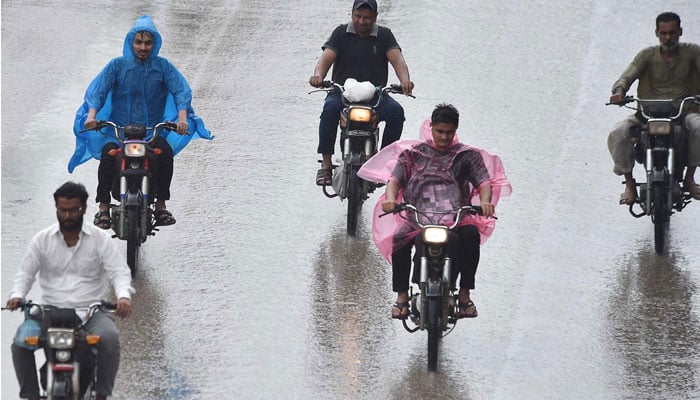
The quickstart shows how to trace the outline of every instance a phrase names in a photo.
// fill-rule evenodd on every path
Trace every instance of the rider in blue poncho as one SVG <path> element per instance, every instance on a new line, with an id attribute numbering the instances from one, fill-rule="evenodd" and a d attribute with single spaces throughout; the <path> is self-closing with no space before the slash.
<path id="1" fill-rule="evenodd" d="M 174 224 L 175 220 L 170 212 L 166 210 L 165 201 L 170 199 L 170 185 L 173 173 L 173 156 L 185 147 L 194 136 L 212 140 L 212 134 L 206 129 L 202 120 L 196 116 L 191 106 L 192 92 L 184 76 L 167 59 L 158 56 L 163 40 L 150 16 L 141 16 L 124 38 L 123 56 L 112 59 L 90 84 L 84 96 L 84 103 L 77 111 L 74 126 L 76 138 L 76 149 L 68 165 L 69 173 L 77 166 L 92 158 L 100 159 L 96 200 L 100 210 L 95 217 L 95 224 L 104 229 L 110 229 L 110 193 L 117 175 L 114 158 L 107 155 L 110 150 L 119 147 L 110 127 L 100 131 L 79 132 L 85 128 L 95 128 L 97 120 L 109 120 L 121 126 L 136 123 L 151 127 L 163 121 L 177 121 L 177 132 L 165 131 L 152 143 L 152 147 L 161 149 L 162 153 L 151 158 L 151 171 L 155 187 L 155 217 L 159 226 Z"/>

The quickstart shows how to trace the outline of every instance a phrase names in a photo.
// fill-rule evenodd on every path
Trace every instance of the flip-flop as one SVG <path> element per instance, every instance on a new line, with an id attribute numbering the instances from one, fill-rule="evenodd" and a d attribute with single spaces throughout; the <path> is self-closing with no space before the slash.
<path id="1" fill-rule="evenodd" d="M 625 190 L 622 194 L 621 194 L 619 202 L 620 205 L 629 205 L 634 204 L 637 198 L 637 194 L 635 189 L 635 191 L 630 191 L 626 189 Z"/>
<path id="2" fill-rule="evenodd" d="M 689 193 L 692 198 L 696 200 L 700 200 L 700 185 L 694 184 L 690 188 L 688 185 L 684 185 L 684 190 Z"/>
<path id="3" fill-rule="evenodd" d="M 399 313 L 395 315 L 392 309 L 392 318 L 395 319 L 404 320 L 408 318 L 410 311 L 410 305 L 408 301 L 399 303 L 398 302 L 394 303 L 392 307 L 398 309 Z M 406 310 L 405 314 L 404 315 L 404 310 Z"/>
<path id="4" fill-rule="evenodd" d="M 316 184 L 320 186 L 327 186 L 332 184 L 332 169 L 330 168 L 322 168 L 318 170 L 316 177 Z"/>
<path id="5" fill-rule="evenodd" d="M 457 317 L 458 319 L 463 318 L 474 318 L 478 316 L 478 313 L 476 309 L 475 304 L 471 301 L 469 301 L 465 303 L 461 302 L 458 302 L 458 311 Z M 474 311 L 473 314 L 467 313 L 463 313 L 460 311 L 467 311 L 465 310 L 471 307 L 473 307 Z"/>
<path id="6" fill-rule="evenodd" d="M 176 223 L 176 221 L 170 212 L 166 209 L 162 209 L 154 211 L 155 226 L 163 226 L 172 225 Z"/>
<path id="7" fill-rule="evenodd" d="M 106 230 L 111 228 L 111 223 L 110 212 L 108 211 L 99 211 L 95 216 L 93 221 L 96 226 L 102 229 Z"/>

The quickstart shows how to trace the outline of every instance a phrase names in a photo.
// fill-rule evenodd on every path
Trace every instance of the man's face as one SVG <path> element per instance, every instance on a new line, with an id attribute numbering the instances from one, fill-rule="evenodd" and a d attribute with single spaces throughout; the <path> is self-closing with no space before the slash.
<path id="1" fill-rule="evenodd" d="M 60 227 L 62 231 L 75 232 L 81 229 L 83 221 L 83 217 L 86 211 L 86 205 L 78 198 L 70 198 L 58 197 L 56 204 L 56 212 Z"/>
<path id="2" fill-rule="evenodd" d="M 444 123 L 436 123 L 431 126 L 431 130 L 434 144 L 437 149 L 445 149 L 449 147 L 452 143 L 454 139 L 456 132 L 457 128 L 454 124 Z"/>
<path id="3" fill-rule="evenodd" d="M 133 51 L 137 58 L 141 62 L 145 62 L 148 58 L 152 52 L 154 47 L 154 41 L 152 36 L 146 33 L 142 32 L 137 32 L 134 37 L 132 44 Z"/>
<path id="4" fill-rule="evenodd" d="M 373 25 L 376 23 L 377 13 L 368 8 L 361 8 L 352 10 L 352 21 L 355 31 L 361 36 L 367 36 L 371 33 Z"/>
<path id="5" fill-rule="evenodd" d="M 680 27 L 676 21 L 670 21 L 668 22 L 659 22 L 658 26 L 656 30 L 656 35 L 659 40 L 661 45 L 664 50 L 674 50 L 677 48 L 682 31 Z"/>

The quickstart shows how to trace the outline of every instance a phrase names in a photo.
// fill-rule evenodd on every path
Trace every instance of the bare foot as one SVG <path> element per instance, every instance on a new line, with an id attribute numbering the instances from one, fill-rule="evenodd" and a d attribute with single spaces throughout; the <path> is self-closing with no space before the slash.
<path id="1" fill-rule="evenodd" d="M 636 184 L 634 180 L 630 181 L 626 181 L 625 186 L 625 190 L 620 197 L 619 204 L 624 205 L 630 205 L 635 203 L 637 196 Z"/>

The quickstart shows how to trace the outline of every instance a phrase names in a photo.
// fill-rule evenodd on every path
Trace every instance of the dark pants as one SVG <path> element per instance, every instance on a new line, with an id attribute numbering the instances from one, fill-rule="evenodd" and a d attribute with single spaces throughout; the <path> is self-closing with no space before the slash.
<path id="1" fill-rule="evenodd" d="M 173 174 L 173 151 L 171 147 L 163 137 L 158 137 L 151 143 L 151 147 L 160 149 L 163 152 L 158 156 L 152 154 L 149 159 L 150 170 L 155 191 L 151 198 L 161 200 L 170 200 L 170 186 Z M 115 143 L 111 142 L 103 146 L 101 157 L 98 169 L 98 184 L 96 198 L 96 202 L 101 203 L 111 203 L 110 192 L 115 200 L 119 200 L 118 158 L 109 156 L 107 152 L 120 146 Z"/>
<path id="2" fill-rule="evenodd" d="M 450 233 L 448 245 L 448 255 L 452 260 L 452 282 L 455 282 L 458 274 L 460 275 L 459 288 L 474 289 L 475 285 L 475 276 L 480 256 L 480 235 L 475 225 L 465 225 L 454 229 Z M 398 292 L 408 291 L 411 266 L 411 255 L 412 243 L 395 251 L 392 255 L 393 277 L 393 291 Z M 420 233 L 415 240 L 416 253 L 413 261 L 419 263 L 424 248 Z M 414 276 L 414 282 L 419 278 Z"/>
<path id="3" fill-rule="evenodd" d="M 91 334 L 100 335 L 100 341 L 97 348 L 98 352 L 97 361 L 97 376 L 95 388 L 98 394 L 111 395 L 114 385 L 120 361 L 120 346 L 118 333 L 112 315 L 107 313 L 98 312 L 87 322 L 86 331 Z M 13 363 L 20 388 L 20 398 L 39 398 L 39 386 L 34 351 L 17 346 L 13 343 L 11 347 Z M 42 320 L 37 315 L 32 318 Z"/>
<path id="4" fill-rule="evenodd" d="M 320 118 L 318 154 L 334 154 L 334 150 L 338 127 L 339 123 L 340 113 L 344 107 L 340 93 L 336 92 L 332 92 L 327 95 Z M 380 120 L 385 121 L 385 125 L 382 137 L 381 149 L 382 148 L 400 139 L 405 119 L 403 107 L 390 96 L 385 94 L 376 110 L 378 116 Z"/>

